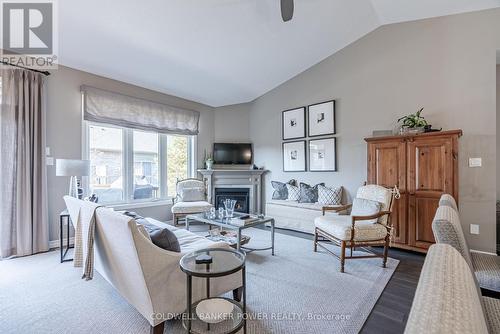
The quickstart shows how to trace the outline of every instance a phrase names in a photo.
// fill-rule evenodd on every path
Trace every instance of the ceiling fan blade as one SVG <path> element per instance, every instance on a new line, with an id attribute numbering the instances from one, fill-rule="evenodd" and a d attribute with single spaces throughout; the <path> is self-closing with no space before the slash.
<path id="1" fill-rule="evenodd" d="M 293 18 L 294 8 L 294 0 L 281 0 L 281 12 L 283 21 L 286 22 L 292 19 Z"/>

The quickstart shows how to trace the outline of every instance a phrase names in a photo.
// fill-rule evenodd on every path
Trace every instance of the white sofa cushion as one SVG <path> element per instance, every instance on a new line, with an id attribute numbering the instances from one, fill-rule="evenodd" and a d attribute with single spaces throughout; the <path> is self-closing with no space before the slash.
<path id="1" fill-rule="evenodd" d="M 351 216 L 345 215 L 337 215 L 335 216 L 320 216 L 315 219 L 315 227 L 320 229 L 338 239 L 341 240 L 347 241 L 351 239 L 351 234 L 352 220 Z M 387 230 L 385 226 L 380 224 L 376 224 L 360 221 L 355 224 L 354 233 L 354 241 L 370 241 L 381 240 L 385 238 L 387 234 Z"/>
<path id="2" fill-rule="evenodd" d="M 202 212 L 209 211 L 212 206 L 211 204 L 205 201 L 194 201 L 192 202 L 178 202 L 173 205 L 171 209 L 171 212 L 175 214 L 182 214 L 197 213 Z"/>

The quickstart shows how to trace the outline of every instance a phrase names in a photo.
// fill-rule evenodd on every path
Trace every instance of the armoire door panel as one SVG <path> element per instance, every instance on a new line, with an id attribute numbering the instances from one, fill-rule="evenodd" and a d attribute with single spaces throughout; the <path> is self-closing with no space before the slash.
<path id="1" fill-rule="evenodd" d="M 448 192 L 452 191 L 451 187 L 453 183 L 453 163 L 452 140 L 449 138 L 425 138 L 423 139 L 416 139 L 408 143 L 408 187 L 410 194 L 418 191 L 422 191 L 440 193 Z"/>
<path id="2" fill-rule="evenodd" d="M 440 196 L 444 193 L 453 193 L 453 162 L 452 139 L 448 137 L 440 138 L 416 138 L 408 143 L 408 179 L 409 199 L 408 222 L 408 239 L 410 245 L 421 248 L 428 248 L 431 244 L 435 242 L 432 231 L 432 223 L 439 201 Z"/>
<path id="3" fill-rule="evenodd" d="M 432 197 L 428 198 L 424 197 L 415 197 L 409 201 L 411 201 L 410 208 L 411 216 L 409 217 L 410 227 L 409 236 L 410 245 L 413 246 L 428 249 L 435 241 L 432 230 L 432 221 L 439 204 L 439 198 Z"/>
<path id="4" fill-rule="evenodd" d="M 372 184 L 376 184 L 391 188 L 397 185 L 401 193 L 401 199 L 394 201 L 393 211 L 391 217 L 391 221 L 393 228 L 393 241 L 399 243 L 406 243 L 406 218 L 407 214 L 406 203 L 407 198 L 405 193 L 406 187 L 406 143 L 402 140 L 395 140 L 387 142 L 380 142 L 370 143 L 368 147 L 368 183 Z"/>
<path id="5" fill-rule="evenodd" d="M 406 146 L 404 142 L 400 141 L 393 142 L 374 143 L 369 145 L 369 158 L 368 182 L 371 184 L 376 184 L 388 187 L 394 187 L 396 184 L 403 192 L 406 188 L 406 169 L 405 158 L 406 154 L 405 149 Z"/>

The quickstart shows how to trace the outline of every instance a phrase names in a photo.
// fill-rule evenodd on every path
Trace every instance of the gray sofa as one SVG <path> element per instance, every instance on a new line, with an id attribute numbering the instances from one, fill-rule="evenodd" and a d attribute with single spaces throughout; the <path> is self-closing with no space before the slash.
<path id="1" fill-rule="evenodd" d="M 408 334 L 418 334 L 422 333 L 433 334 L 449 333 L 462 334 L 500 333 L 500 300 L 481 296 L 480 289 L 468 264 L 458 251 L 448 244 L 437 244 L 430 247 L 422 270 L 405 331 Z"/>
<path id="2" fill-rule="evenodd" d="M 453 197 L 445 193 L 440 200 L 440 205 L 436 212 L 432 225 L 433 232 L 437 243 L 441 243 L 448 244 L 455 248 L 464 258 L 467 263 L 476 276 L 481 288 L 497 292 L 500 292 L 500 257 L 492 254 L 488 254 L 470 251 L 464 235 L 457 206 Z"/>

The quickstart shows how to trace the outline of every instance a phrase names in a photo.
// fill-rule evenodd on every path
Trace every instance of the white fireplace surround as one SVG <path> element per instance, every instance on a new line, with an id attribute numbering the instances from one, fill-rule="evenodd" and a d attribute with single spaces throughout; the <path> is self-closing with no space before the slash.
<path id="1" fill-rule="evenodd" d="M 199 169 L 198 171 L 203 177 L 207 184 L 208 201 L 214 205 L 215 191 L 216 188 L 244 188 L 249 189 L 249 213 L 262 213 L 262 176 L 267 170 L 239 169 L 213 169 L 209 170 L 205 169 Z"/>

